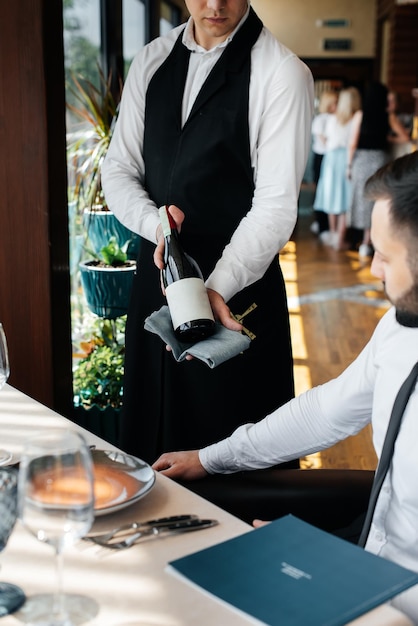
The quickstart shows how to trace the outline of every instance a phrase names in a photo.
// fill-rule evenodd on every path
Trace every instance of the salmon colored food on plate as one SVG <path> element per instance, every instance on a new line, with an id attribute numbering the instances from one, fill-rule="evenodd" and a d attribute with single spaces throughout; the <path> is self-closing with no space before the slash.
<path id="1" fill-rule="evenodd" d="M 153 487 L 155 480 L 155 473 L 149 465 L 140 459 L 124 453 L 110 450 L 92 450 L 94 472 L 95 514 L 100 515 L 117 511 L 135 502 L 145 496 Z M 82 503 L 86 496 L 85 482 L 70 469 L 63 468 L 61 476 L 53 481 L 46 480 L 48 473 L 47 468 L 42 475 L 42 485 L 33 493 L 33 497 L 53 505 L 66 504 L 70 502 Z"/>

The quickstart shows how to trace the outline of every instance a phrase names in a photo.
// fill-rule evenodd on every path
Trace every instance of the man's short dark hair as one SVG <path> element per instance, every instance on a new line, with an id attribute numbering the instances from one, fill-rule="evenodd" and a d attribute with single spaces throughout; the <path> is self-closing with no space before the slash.
<path id="1" fill-rule="evenodd" d="M 412 153 L 392 161 L 383 166 L 367 180 L 365 187 L 365 195 L 372 200 L 386 199 L 390 200 L 390 215 L 392 223 L 395 229 L 407 229 L 412 236 L 418 238 L 418 150 Z"/>

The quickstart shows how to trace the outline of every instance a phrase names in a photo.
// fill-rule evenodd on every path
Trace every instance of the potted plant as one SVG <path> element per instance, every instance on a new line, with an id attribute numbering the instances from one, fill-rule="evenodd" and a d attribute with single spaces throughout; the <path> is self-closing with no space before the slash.
<path id="1" fill-rule="evenodd" d="M 73 180 L 71 188 L 73 196 L 76 200 L 76 213 L 83 216 L 86 234 L 97 254 L 105 244 L 114 235 L 121 247 L 125 241 L 130 240 L 128 252 L 129 258 L 136 258 L 139 245 L 139 236 L 133 233 L 117 220 L 113 213 L 108 209 L 101 184 L 101 167 L 109 147 L 115 122 L 117 118 L 118 106 L 111 89 L 112 79 L 111 73 L 107 79 L 98 65 L 99 82 L 100 86 L 96 87 L 92 82 L 80 76 L 71 75 L 72 84 L 66 86 L 77 104 L 66 103 L 68 110 L 85 124 L 79 132 L 73 134 L 73 138 L 68 145 L 68 159 Z M 122 91 L 121 81 L 119 87 L 119 97 Z"/>
<path id="2" fill-rule="evenodd" d="M 81 279 L 87 303 L 91 311 L 100 317 L 111 320 L 127 314 L 133 277 L 136 270 L 136 261 L 128 258 L 127 251 L 131 240 L 126 241 L 121 248 L 115 236 L 112 236 L 106 245 L 101 248 L 99 255 L 93 250 L 86 248 L 87 252 L 92 256 L 92 260 L 84 260 L 79 263 Z"/>
<path id="3" fill-rule="evenodd" d="M 123 338 L 126 318 L 120 318 L 116 321 L 100 319 L 94 321 L 95 327 L 89 338 L 81 341 L 78 348 L 78 360 L 73 369 L 73 384 L 75 421 L 92 432 L 114 444 L 118 445 L 119 425 L 119 415 L 122 404 L 125 348 Z"/>

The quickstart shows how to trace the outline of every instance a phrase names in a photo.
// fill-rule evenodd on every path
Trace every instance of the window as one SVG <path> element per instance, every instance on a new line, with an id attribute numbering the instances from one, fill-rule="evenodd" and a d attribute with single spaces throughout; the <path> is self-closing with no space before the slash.
<path id="1" fill-rule="evenodd" d="M 152 32 L 145 20 L 150 20 L 154 1 L 160 9 L 158 27 L 162 35 L 181 21 L 181 10 L 167 1 L 151 0 L 64 0 L 64 51 L 66 72 L 68 205 L 70 244 L 71 308 L 71 325 L 74 371 L 76 372 L 79 360 L 92 353 L 102 339 L 107 344 L 112 339 L 111 348 L 114 354 L 118 354 L 124 342 L 124 325 L 125 315 L 118 311 L 116 319 L 107 314 L 110 319 L 97 315 L 84 291 L 85 281 L 81 278 L 80 263 L 90 257 L 89 251 L 93 250 L 96 255 L 109 244 L 109 238 L 115 228 L 120 236 L 120 244 L 135 241 L 135 235 L 129 231 L 120 234 L 121 226 L 111 212 L 104 213 L 106 241 L 99 242 L 92 236 L 93 224 L 91 214 L 100 207 L 106 211 L 105 200 L 100 192 L 100 167 L 105 137 L 112 136 L 108 118 L 109 109 L 116 110 L 116 106 L 97 106 L 94 111 L 89 110 L 89 99 L 80 93 L 75 77 L 82 89 L 91 89 L 91 85 L 98 90 L 94 97 L 101 105 L 105 91 L 112 96 L 119 86 L 119 77 L 109 91 L 103 88 L 109 74 L 108 68 L 115 68 L 123 80 L 135 55 L 146 44 L 146 33 Z M 88 112 L 89 121 L 71 111 L 71 106 Z M 133 247 L 131 259 L 137 258 Z M 100 292 L 109 293 L 106 289 L 95 289 Z M 99 195 L 95 192 L 98 179 Z M 112 70 L 112 82 L 117 73 Z M 100 79 L 99 67 L 104 75 Z M 102 11 L 107 11 L 109 15 L 103 16 Z M 77 394 L 73 398 L 77 406 Z M 116 92 L 115 105 L 119 98 Z"/>
<path id="2" fill-rule="evenodd" d="M 132 60 L 138 50 L 142 48 L 145 44 L 145 7 L 142 0 L 123 0 L 123 56 L 124 60 L 125 76 Z"/>
<path id="3" fill-rule="evenodd" d="M 180 9 L 176 6 L 166 1 L 162 0 L 161 4 L 160 27 L 160 34 L 163 35 L 165 34 L 175 26 L 179 24 L 181 19 L 181 14 Z"/>
<path id="4" fill-rule="evenodd" d="M 68 80 L 70 72 L 82 75 L 97 84 L 97 64 L 100 58 L 101 43 L 100 38 L 100 0 L 64 0 L 64 46 L 66 77 Z M 71 101 L 71 97 L 67 92 L 67 100 Z"/>

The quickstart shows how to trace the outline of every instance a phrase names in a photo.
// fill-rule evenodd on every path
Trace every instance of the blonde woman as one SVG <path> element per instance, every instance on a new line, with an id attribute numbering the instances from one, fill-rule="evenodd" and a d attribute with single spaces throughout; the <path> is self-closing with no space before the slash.
<path id="1" fill-rule="evenodd" d="M 322 210 L 328 214 L 329 230 L 321 234 L 320 238 L 322 242 L 333 247 L 337 250 L 345 250 L 346 214 L 351 202 L 351 181 L 346 177 L 347 165 L 347 151 L 351 128 L 351 124 L 354 113 L 361 108 L 361 99 L 359 91 L 354 87 L 350 87 L 340 92 L 337 105 L 336 112 L 330 116 L 325 131 L 327 149 L 323 159 L 314 204 L 314 210 Z"/>
<path id="2" fill-rule="evenodd" d="M 321 93 L 319 101 L 318 113 L 314 118 L 312 124 L 312 142 L 313 164 L 313 182 L 317 185 L 319 180 L 321 164 L 324 155 L 326 151 L 326 140 L 325 131 L 330 115 L 335 113 L 338 99 L 338 95 L 336 91 L 332 90 L 326 90 Z M 311 226 L 311 231 L 316 234 L 328 230 L 328 217 L 321 209 L 314 211 L 314 221 Z"/>

